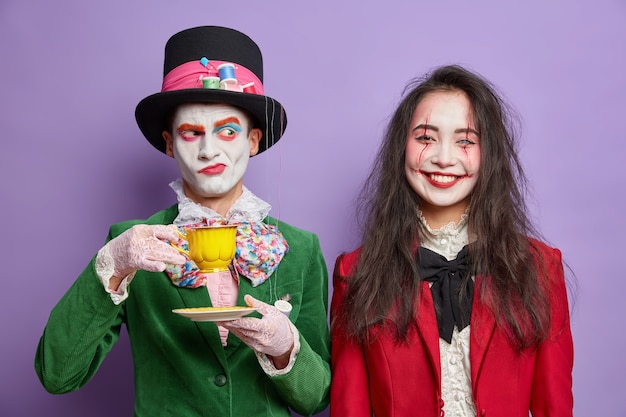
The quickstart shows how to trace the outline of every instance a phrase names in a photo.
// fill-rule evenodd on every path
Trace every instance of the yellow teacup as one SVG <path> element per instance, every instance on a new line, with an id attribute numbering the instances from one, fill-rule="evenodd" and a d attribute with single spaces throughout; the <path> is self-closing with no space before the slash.
<path id="1" fill-rule="evenodd" d="M 185 228 L 185 233 L 179 232 L 179 235 L 188 242 L 189 250 L 187 251 L 176 246 L 171 245 L 176 249 L 185 254 L 196 263 L 201 272 L 214 272 L 227 271 L 228 267 L 235 255 L 236 249 L 236 238 L 237 225 L 220 225 L 218 226 L 207 226 L 201 227 Z"/>

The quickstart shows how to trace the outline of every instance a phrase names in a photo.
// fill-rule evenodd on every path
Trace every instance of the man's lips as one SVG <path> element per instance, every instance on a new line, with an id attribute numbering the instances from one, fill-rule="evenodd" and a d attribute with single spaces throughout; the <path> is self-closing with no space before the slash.
<path id="1" fill-rule="evenodd" d="M 209 166 L 208 166 L 198 171 L 198 173 L 199 173 L 207 175 L 216 175 L 221 173 L 225 170 L 226 166 L 227 165 L 221 164 L 217 164 Z"/>

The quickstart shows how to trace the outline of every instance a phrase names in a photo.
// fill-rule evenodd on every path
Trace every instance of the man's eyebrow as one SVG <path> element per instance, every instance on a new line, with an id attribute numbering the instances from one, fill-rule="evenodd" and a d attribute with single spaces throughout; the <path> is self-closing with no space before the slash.
<path id="1" fill-rule="evenodd" d="M 215 128 L 220 127 L 229 123 L 234 123 L 240 125 L 242 125 L 241 124 L 240 120 L 236 117 L 235 116 L 231 116 L 221 120 L 216 121 L 214 124 L 214 126 Z"/>
<path id="2" fill-rule="evenodd" d="M 179 131 L 193 131 L 204 132 L 205 130 L 204 126 L 195 124 L 183 123 L 178 128 Z"/>

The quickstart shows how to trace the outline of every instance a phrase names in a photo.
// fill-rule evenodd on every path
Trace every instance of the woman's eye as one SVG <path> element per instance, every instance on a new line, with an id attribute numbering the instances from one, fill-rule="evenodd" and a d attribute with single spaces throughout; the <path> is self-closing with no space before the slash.
<path id="1" fill-rule="evenodd" d="M 430 136 L 426 135 L 421 135 L 416 138 L 416 140 L 421 141 L 434 141 L 434 138 Z"/>
<path id="2" fill-rule="evenodd" d="M 475 144 L 475 142 L 467 138 L 463 138 L 456 142 L 458 143 L 465 146 L 471 145 Z"/>

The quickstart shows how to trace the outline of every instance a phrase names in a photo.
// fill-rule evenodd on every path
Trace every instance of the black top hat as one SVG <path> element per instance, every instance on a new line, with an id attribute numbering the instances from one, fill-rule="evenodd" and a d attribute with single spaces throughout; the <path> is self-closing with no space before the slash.
<path id="1" fill-rule="evenodd" d="M 165 45 L 164 74 L 162 91 L 144 98 L 136 107 L 135 115 L 139 128 L 151 144 L 161 152 L 165 152 L 166 146 L 161 132 L 172 127 L 167 125 L 169 118 L 176 106 L 187 103 L 221 103 L 233 105 L 246 111 L 253 117 L 252 124 L 262 130 L 263 136 L 259 144 L 258 154 L 275 144 L 281 137 L 286 127 L 287 119 L 284 109 L 279 102 L 265 95 L 263 91 L 263 67 L 261 51 L 255 42 L 246 35 L 233 29 L 214 26 L 204 26 L 184 30 L 172 36 Z"/>

